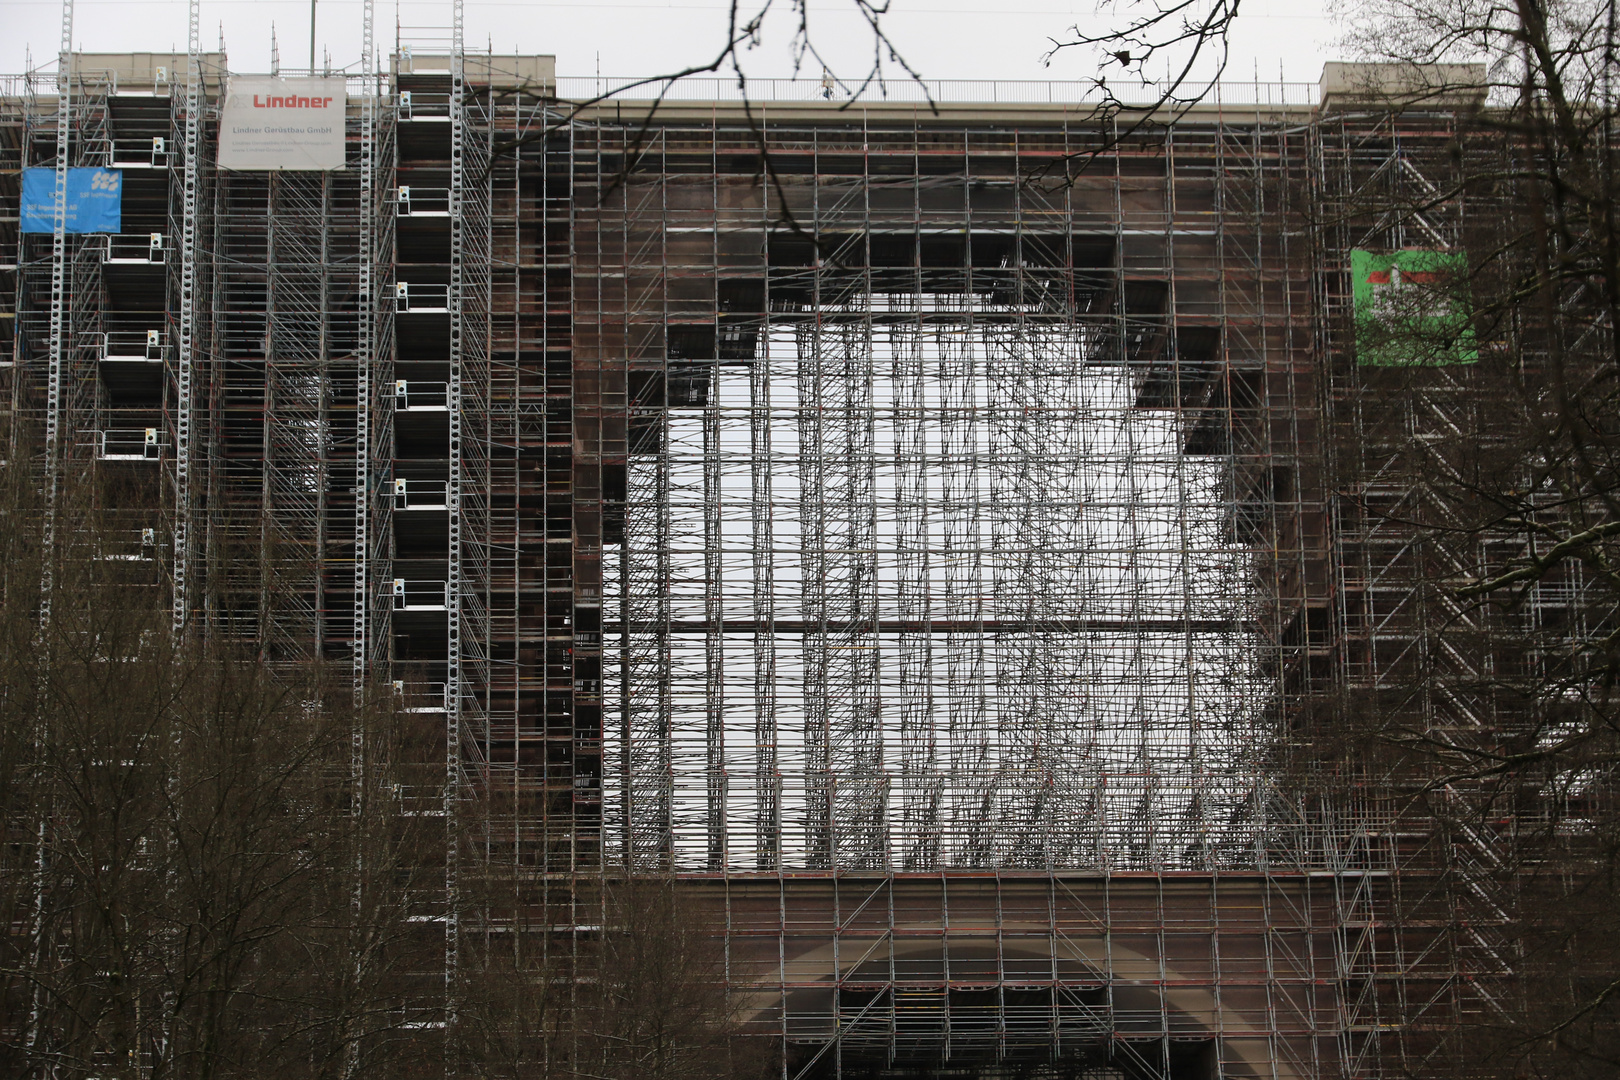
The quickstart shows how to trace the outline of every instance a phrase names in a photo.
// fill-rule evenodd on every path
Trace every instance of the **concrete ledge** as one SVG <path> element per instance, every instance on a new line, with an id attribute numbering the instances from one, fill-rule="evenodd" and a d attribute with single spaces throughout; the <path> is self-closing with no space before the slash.
<path id="1" fill-rule="evenodd" d="M 1369 108 L 1413 108 L 1434 107 L 1455 110 L 1481 107 L 1486 99 L 1486 68 L 1484 64 L 1428 64 L 1327 62 L 1320 81 L 1320 106 L 1322 110 Z"/>

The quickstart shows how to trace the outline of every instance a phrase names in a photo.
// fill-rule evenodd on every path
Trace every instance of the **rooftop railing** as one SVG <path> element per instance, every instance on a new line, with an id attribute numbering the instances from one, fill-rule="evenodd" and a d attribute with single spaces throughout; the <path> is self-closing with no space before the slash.
<path id="1" fill-rule="evenodd" d="M 1098 105 L 1111 97 L 1126 106 L 1152 106 L 1160 100 L 1160 91 L 1156 86 L 1111 85 L 1104 87 L 1093 81 L 989 80 L 893 80 L 865 85 L 828 84 L 821 79 L 749 78 L 746 88 L 746 100 L 762 103 L 806 103 L 917 104 L 921 103 L 1039 105 Z M 577 101 L 611 94 L 616 100 L 645 101 L 663 97 L 666 102 L 741 102 L 745 96 L 734 78 L 691 77 L 677 81 L 660 79 L 640 84 L 633 78 L 558 77 L 558 98 Z M 1202 97 L 1202 104 L 1240 108 L 1317 105 L 1320 85 L 1315 82 L 1219 83 Z M 1202 84 L 1191 84 L 1183 96 L 1198 92 Z"/>
<path id="2" fill-rule="evenodd" d="M 1157 85 L 1108 84 L 1105 88 L 1094 80 L 1049 80 L 893 79 L 863 85 L 852 82 L 827 84 L 822 78 L 752 78 L 747 81 L 746 99 L 758 103 L 808 103 L 915 104 L 1096 105 L 1110 99 L 1126 106 L 1152 106 L 1161 99 Z M 563 76 L 556 78 L 556 95 L 567 102 L 603 97 L 627 101 L 650 101 L 662 97 L 665 102 L 743 102 L 745 93 L 734 78 L 695 76 L 679 80 L 620 77 Z M 1307 107 L 1319 104 L 1320 86 L 1317 82 L 1243 82 L 1232 80 L 1216 84 L 1201 96 L 1201 104 L 1239 109 L 1261 107 Z M 55 93 L 56 75 L 50 71 L 37 71 L 28 75 L 0 75 L 0 99 L 21 98 L 31 81 L 33 94 L 47 97 Z M 364 78 L 351 71 L 335 70 L 329 74 L 345 77 L 351 99 L 368 96 L 384 77 Z M 435 114 L 432 104 L 419 94 L 411 106 L 400 105 L 423 116 Z M 1202 83 L 1190 83 L 1182 95 L 1185 99 L 1203 89 Z M 170 81 L 183 80 L 182 72 L 169 74 Z"/>

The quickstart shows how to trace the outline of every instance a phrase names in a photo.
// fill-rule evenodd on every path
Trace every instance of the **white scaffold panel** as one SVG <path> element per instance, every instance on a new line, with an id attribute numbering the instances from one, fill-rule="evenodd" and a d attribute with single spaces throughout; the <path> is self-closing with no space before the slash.
<path id="1" fill-rule="evenodd" d="M 232 76 L 221 118 L 219 160 L 221 168 L 248 171 L 326 171 L 342 169 L 345 163 L 344 121 L 346 105 L 345 80 L 341 77 L 309 78 L 286 78 L 266 76 Z"/>

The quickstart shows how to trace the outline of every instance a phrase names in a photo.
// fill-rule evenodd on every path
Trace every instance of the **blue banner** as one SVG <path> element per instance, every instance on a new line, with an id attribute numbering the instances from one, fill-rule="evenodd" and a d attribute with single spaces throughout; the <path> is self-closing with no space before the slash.
<path id="1" fill-rule="evenodd" d="M 70 168 L 67 172 L 65 211 L 65 232 L 70 233 L 118 233 L 121 229 L 122 171 L 97 168 Z M 56 172 L 53 168 L 36 167 L 23 170 L 21 217 L 21 232 L 53 234 L 55 228 L 55 196 Z"/>

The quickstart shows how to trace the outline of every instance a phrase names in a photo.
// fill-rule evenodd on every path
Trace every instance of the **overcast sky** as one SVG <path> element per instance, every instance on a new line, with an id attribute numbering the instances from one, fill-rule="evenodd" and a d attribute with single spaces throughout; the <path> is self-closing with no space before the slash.
<path id="1" fill-rule="evenodd" d="M 659 73 L 713 54 L 724 33 L 725 0 L 466 0 L 467 43 L 504 52 L 555 54 L 560 75 L 634 76 Z M 1094 59 L 1075 50 L 1059 54 L 1047 68 L 1040 60 L 1050 41 L 1078 22 L 1095 25 L 1095 0 L 893 0 L 888 28 L 908 60 L 926 77 L 958 79 L 1085 79 L 1095 74 Z M 1235 82 L 1316 81 L 1324 59 L 1333 59 L 1337 28 L 1325 14 L 1326 0 L 1244 0 L 1227 79 Z M 308 66 L 310 15 L 309 0 L 203 0 L 203 48 L 214 49 L 222 29 L 233 72 L 268 72 L 273 23 L 284 67 Z M 185 50 L 187 6 L 184 0 L 76 0 L 74 46 L 89 52 Z M 50 64 L 59 48 L 62 9 L 58 0 L 0 0 L 5 32 L 0 39 L 0 73 L 23 72 L 30 49 L 34 66 Z M 831 56 L 840 75 L 855 74 L 871 44 L 848 0 L 811 0 L 816 44 Z M 317 48 L 340 67 L 357 62 L 361 48 L 361 0 L 317 0 Z M 384 52 L 394 45 L 396 21 L 406 27 L 448 27 L 452 8 L 446 0 L 377 1 L 377 41 Z M 791 29 L 784 19 L 767 26 L 760 45 L 747 58 L 751 76 L 781 76 L 791 73 Z"/>

